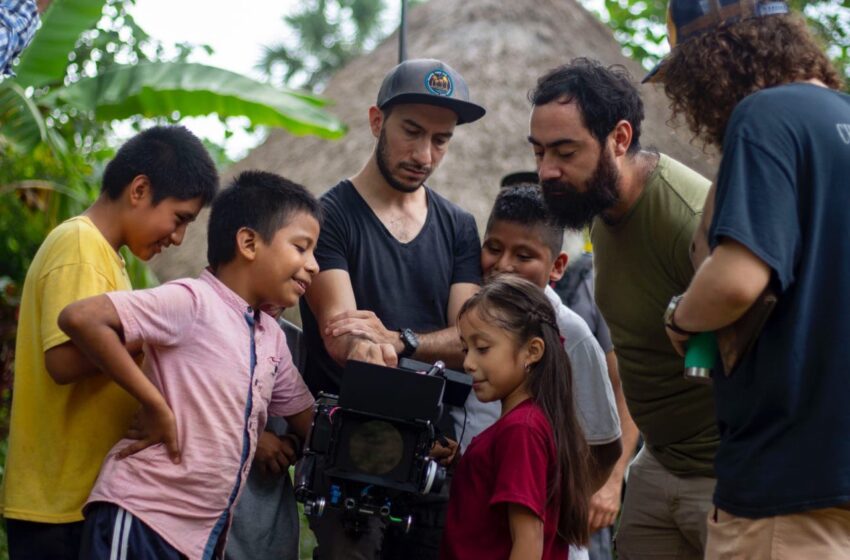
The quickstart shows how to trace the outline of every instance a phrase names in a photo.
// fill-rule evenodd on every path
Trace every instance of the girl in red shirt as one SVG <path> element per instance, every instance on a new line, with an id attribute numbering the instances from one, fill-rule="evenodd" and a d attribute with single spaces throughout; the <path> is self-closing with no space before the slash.
<path id="1" fill-rule="evenodd" d="M 514 275 L 499 277 L 488 283 L 462 306 L 457 322 L 465 355 L 464 368 L 473 378 L 475 395 L 483 402 L 501 400 L 502 410 L 500 419 L 471 442 L 458 465 L 452 485 L 441 549 L 441 559 L 541 559 L 564 560 L 568 555 L 568 544 L 582 545 L 588 540 L 588 503 L 589 497 L 588 448 L 576 418 L 573 402 L 569 361 L 562 345 L 553 310 L 542 289 Z"/>

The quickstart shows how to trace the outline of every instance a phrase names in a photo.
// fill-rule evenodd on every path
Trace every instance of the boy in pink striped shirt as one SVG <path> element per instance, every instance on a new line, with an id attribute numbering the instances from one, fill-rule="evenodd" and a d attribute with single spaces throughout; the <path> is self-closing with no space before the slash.
<path id="1" fill-rule="evenodd" d="M 247 477 L 258 438 L 269 415 L 285 417 L 296 436 L 303 440 L 311 424 L 313 399 L 292 363 L 285 336 L 273 318 L 259 310 L 266 305 L 288 307 L 295 304 L 319 269 L 312 252 L 319 234 L 321 215 L 317 201 L 306 189 L 271 173 L 244 172 L 214 200 L 209 223 L 208 256 L 210 267 L 197 279 L 178 280 L 150 290 L 110 293 L 70 304 L 59 317 L 60 326 L 87 356 L 142 404 L 141 418 L 148 436 L 141 440 L 122 440 L 109 452 L 85 509 L 86 518 L 81 559 L 129 558 L 167 560 L 174 558 L 207 559 L 220 557 L 233 508 Z M 146 358 L 140 370 L 123 343 L 142 340 Z"/>

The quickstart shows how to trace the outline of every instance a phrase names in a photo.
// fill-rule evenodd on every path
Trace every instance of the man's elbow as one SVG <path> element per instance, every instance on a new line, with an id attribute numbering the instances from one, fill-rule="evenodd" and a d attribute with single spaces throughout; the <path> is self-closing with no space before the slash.
<path id="1" fill-rule="evenodd" d="M 738 313 L 742 314 L 748 310 L 757 300 L 768 285 L 769 281 L 769 276 L 762 282 L 760 278 L 751 278 L 747 281 L 739 282 L 732 282 L 723 287 L 723 297 L 728 307 Z"/>
<path id="2" fill-rule="evenodd" d="M 714 258 L 718 259 L 721 266 L 719 271 L 725 271 L 722 277 L 726 280 L 718 283 L 719 295 L 729 307 L 743 312 L 747 310 L 759 297 L 769 285 L 772 273 L 770 266 L 751 252 L 744 246 L 736 242 L 721 243 Z"/>

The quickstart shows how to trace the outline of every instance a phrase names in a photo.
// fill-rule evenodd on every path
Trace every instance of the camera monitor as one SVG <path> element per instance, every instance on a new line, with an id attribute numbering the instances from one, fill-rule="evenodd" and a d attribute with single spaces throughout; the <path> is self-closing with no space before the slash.
<path id="1" fill-rule="evenodd" d="M 427 420 L 433 423 L 438 421 L 441 410 L 445 380 L 439 377 L 423 375 L 409 371 L 349 360 L 346 365 L 341 386 L 338 405 L 343 408 L 390 418 L 409 420 Z"/>

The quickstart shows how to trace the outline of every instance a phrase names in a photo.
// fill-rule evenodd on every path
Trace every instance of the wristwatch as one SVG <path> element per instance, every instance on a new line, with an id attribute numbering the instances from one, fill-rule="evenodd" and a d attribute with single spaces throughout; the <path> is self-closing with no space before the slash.
<path id="1" fill-rule="evenodd" d="M 675 312 L 679 304 L 683 298 L 683 295 L 677 295 L 672 297 L 663 316 L 665 326 L 676 333 L 685 336 L 692 336 L 698 333 L 685 330 L 675 324 L 674 317 Z"/>
<path id="2" fill-rule="evenodd" d="M 403 352 L 399 353 L 399 357 L 410 357 L 415 353 L 419 346 L 419 340 L 416 334 L 410 328 L 400 329 L 400 339 L 404 345 Z"/>

